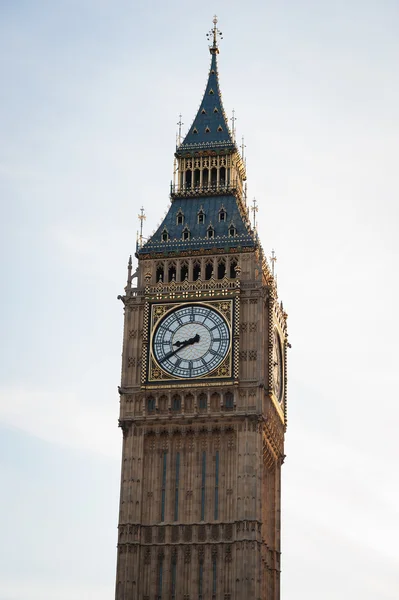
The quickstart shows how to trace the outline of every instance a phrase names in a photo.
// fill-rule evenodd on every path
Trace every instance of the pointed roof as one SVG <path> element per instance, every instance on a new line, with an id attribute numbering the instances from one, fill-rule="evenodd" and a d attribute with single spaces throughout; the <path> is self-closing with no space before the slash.
<path id="1" fill-rule="evenodd" d="M 217 55 L 219 52 L 216 39 L 216 33 L 218 33 L 214 19 L 215 26 L 211 33 L 213 34 L 213 44 L 210 48 L 211 58 L 211 62 L 208 79 L 204 95 L 196 116 L 190 128 L 181 145 L 176 150 L 177 155 L 187 152 L 208 149 L 237 149 L 228 125 L 228 121 L 223 106 L 219 83 L 217 64 Z"/>

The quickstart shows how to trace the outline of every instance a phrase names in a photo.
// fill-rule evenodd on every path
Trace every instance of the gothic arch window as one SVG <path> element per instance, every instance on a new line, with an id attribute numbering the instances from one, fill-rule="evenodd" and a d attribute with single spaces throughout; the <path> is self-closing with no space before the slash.
<path id="1" fill-rule="evenodd" d="M 227 217 L 227 213 L 223 205 L 222 206 L 219 211 L 219 221 L 221 222 L 225 222 Z"/>
<path id="2" fill-rule="evenodd" d="M 201 393 L 199 396 L 198 401 L 198 407 L 200 411 L 206 411 L 207 409 L 207 396 L 205 393 Z"/>
<path id="3" fill-rule="evenodd" d="M 161 282 L 164 280 L 164 264 L 162 263 L 157 263 L 156 268 L 156 283 Z"/>
<path id="4" fill-rule="evenodd" d="M 224 276 L 225 278 L 226 272 L 226 262 L 224 258 L 218 260 L 218 266 L 217 273 L 218 279 L 223 279 Z"/>
<path id="5" fill-rule="evenodd" d="M 184 400 L 185 408 L 185 412 L 187 413 L 191 413 L 193 412 L 194 402 L 194 397 L 191 393 L 187 395 L 186 395 Z"/>
<path id="6" fill-rule="evenodd" d="M 176 224 L 178 225 L 182 225 L 184 222 L 184 215 L 181 209 L 181 207 L 177 213 L 176 218 Z"/>
<path id="7" fill-rule="evenodd" d="M 203 187 L 208 187 L 209 183 L 209 170 L 208 168 L 204 168 L 202 177 Z"/>
<path id="8" fill-rule="evenodd" d="M 154 412 L 155 410 L 155 398 L 152 396 L 151 396 L 147 398 L 147 412 L 150 413 Z"/>
<path id="9" fill-rule="evenodd" d="M 195 169 L 194 174 L 194 187 L 198 187 L 200 183 L 200 171 L 199 169 Z"/>
<path id="10" fill-rule="evenodd" d="M 201 112 L 201 114 L 206 115 L 206 110 L 203 108 Z"/>
<path id="11" fill-rule="evenodd" d="M 205 280 L 210 280 L 213 274 L 213 260 L 211 259 L 207 261 L 206 260 L 205 271 Z"/>
<path id="12" fill-rule="evenodd" d="M 212 394 L 211 399 L 211 411 L 214 412 L 219 411 L 220 409 L 220 395 L 216 392 Z"/>
<path id="13" fill-rule="evenodd" d="M 224 166 L 220 168 L 220 185 L 223 186 L 226 184 L 226 169 Z"/>
<path id="14" fill-rule="evenodd" d="M 238 263 L 237 259 L 232 259 L 230 262 L 230 278 L 236 278 L 236 272 L 235 270 L 238 265 Z"/>
<path id="15" fill-rule="evenodd" d="M 194 134 L 198 134 L 198 132 L 197 128 L 194 128 L 192 132 Z"/>
<path id="16" fill-rule="evenodd" d="M 188 278 L 188 265 L 187 261 L 183 261 L 180 266 L 180 281 L 182 282 Z"/>
<path id="17" fill-rule="evenodd" d="M 162 414 L 163 413 L 167 412 L 168 402 L 166 395 L 162 395 L 159 399 L 158 406 L 159 406 L 159 410 Z"/>
<path id="18" fill-rule="evenodd" d="M 210 226 L 209 224 L 209 226 L 207 230 L 207 235 L 208 239 L 214 238 L 214 229 L 211 224 Z"/>
<path id="19" fill-rule="evenodd" d="M 205 214 L 202 208 L 203 207 L 201 207 L 197 214 L 198 225 L 199 224 L 204 224 L 205 220 Z"/>
<path id="20" fill-rule="evenodd" d="M 216 186 L 217 182 L 217 168 L 215 167 L 211 169 L 211 186 Z"/>
<path id="21" fill-rule="evenodd" d="M 229 236 L 232 237 L 236 236 L 237 232 L 235 225 L 232 222 L 229 227 L 228 233 L 229 231 Z"/>
<path id="22" fill-rule="evenodd" d="M 234 397 L 232 392 L 227 392 L 224 397 L 224 405 L 226 410 L 233 410 L 234 406 Z"/>
<path id="23" fill-rule="evenodd" d="M 187 188 L 191 188 L 192 178 L 192 171 L 188 169 L 185 173 L 185 183 Z"/>
<path id="24" fill-rule="evenodd" d="M 182 235 L 182 239 L 185 240 L 189 240 L 190 238 L 190 231 L 188 227 L 186 226 L 183 230 Z"/>
<path id="25" fill-rule="evenodd" d="M 175 394 L 172 398 L 172 411 L 177 412 L 179 412 L 181 409 L 181 398 L 179 395 Z"/>
<path id="26" fill-rule="evenodd" d="M 208 127 L 205 128 L 205 133 L 209 133 L 210 132 L 210 128 Z"/>
<path id="27" fill-rule="evenodd" d="M 214 113 L 218 113 L 219 112 L 217 107 L 215 107 L 213 111 Z"/>
<path id="28" fill-rule="evenodd" d="M 170 262 L 168 266 L 168 281 L 169 283 L 176 280 L 176 263 L 174 262 Z"/>
<path id="29" fill-rule="evenodd" d="M 193 266 L 193 280 L 196 281 L 199 279 L 200 279 L 201 273 L 201 265 L 200 261 L 194 261 Z"/>
<path id="30" fill-rule="evenodd" d="M 169 236 L 168 232 L 166 228 L 164 228 L 162 232 L 162 238 L 161 236 L 162 241 L 166 242 L 167 241 L 169 240 Z"/>
<path id="31" fill-rule="evenodd" d="M 223 129 L 220 125 L 217 129 L 218 132 L 222 132 L 223 130 Z"/>
<path id="32" fill-rule="evenodd" d="M 209 92 L 209 95 L 214 95 L 214 92 L 212 88 L 211 88 Z"/>

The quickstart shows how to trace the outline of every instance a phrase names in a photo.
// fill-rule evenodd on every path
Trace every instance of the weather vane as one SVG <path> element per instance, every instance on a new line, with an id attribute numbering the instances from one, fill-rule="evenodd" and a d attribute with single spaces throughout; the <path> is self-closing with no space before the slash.
<path id="1" fill-rule="evenodd" d="M 206 35 L 209 42 L 212 41 L 212 46 L 210 46 L 210 51 L 212 54 L 215 53 L 219 53 L 218 44 L 217 46 L 217 41 L 218 35 L 223 40 L 223 36 L 221 31 L 217 28 L 217 24 L 218 20 L 216 15 L 214 15 L 213 22 L 214 26 L 213 27 Z"/>

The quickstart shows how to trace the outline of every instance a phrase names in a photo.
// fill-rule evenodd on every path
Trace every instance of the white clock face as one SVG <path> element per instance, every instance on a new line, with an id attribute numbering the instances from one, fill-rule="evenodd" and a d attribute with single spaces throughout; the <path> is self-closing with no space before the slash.
<path id="1" fill-rule="evenodd" d="M 160 367 L 169 374 L 177 378 L 196 378 L 209 374 L 217 368 L 227 355 L 230 345 L 230 330 L 224 317 L 217 311 L 207 306 L 199 304 L 187 304 L 168 313 L 156 327 L 153 337 L 152 346 L 153 354 Z"/>

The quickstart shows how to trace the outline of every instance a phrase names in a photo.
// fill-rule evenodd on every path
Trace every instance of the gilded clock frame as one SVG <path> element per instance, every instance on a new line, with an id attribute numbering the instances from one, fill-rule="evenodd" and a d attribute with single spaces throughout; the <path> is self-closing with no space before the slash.
<path id="1" fill-rule="evenodd" d="M 233 378 L 234 331 L 234 298 L 222 298 L 224 299 L 204 300 L 198 300 L 152 303 L 149 305 L 147 360 L 143 367 L 145 370 L 145 378 L 146 384 L 162 384 L 169 383 L 186 385 L 190 382 L 208 382 L 223 380 L 224 382 Z M 188 305 L 193 305 L 206 306 L 218 312 L 225 321 L 229 331 L 229 346 L 225 357 L 215 369 L 206 375 L 201 375 L 190 379 L 173 376 L 162 369 L 158 363 L 153 353 L 153 337 L 157 326 L 160 320 L 164 318 L 167 314 L 179 308 Z"/>

